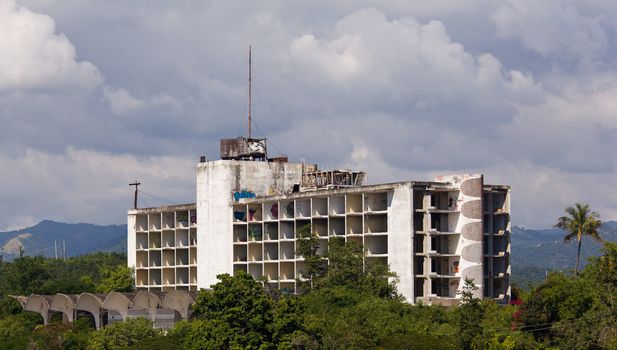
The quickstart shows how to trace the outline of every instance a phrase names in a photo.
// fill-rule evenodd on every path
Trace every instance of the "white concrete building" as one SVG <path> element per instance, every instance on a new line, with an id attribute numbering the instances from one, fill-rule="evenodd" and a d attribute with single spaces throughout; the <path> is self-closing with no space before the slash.
<path id="1" fill-rule="evenodd" d="M 507 303 L 510 293 L 510 188 L 506 186 L 485 185 L 483 175 L 458 175 L 437 177 L 434 181 L 411 181 L 363 186 L 364 173 L 347 171 L 320 171 L 313 165 L 287 163 L 282 159 L 267 161 L 246 160 L 236 154 L 229 155 L 222 142 L 222 160 L 197 163 L 197 191 L 195 204 L 128 210 L 128 265 L 134 269 L 137 289 L 153 291 L 187 290 L 194 291 L 217 283 L 216 275 L 242 270 L 281 288 L 294 292 L 297 280 L 303 278 L 304 260 L 296 254 L 296 230 L 309 223 L 320 239 L 322 253 L 326 253 L 328 240 L 335 236 L 359 242 L 365 246 L 367 263 L 386 263 L 399 276 L 398 290 L 410 302 L 455 304 L 464 278 L 472 278 L 479 288 L 477 295 Z"/>

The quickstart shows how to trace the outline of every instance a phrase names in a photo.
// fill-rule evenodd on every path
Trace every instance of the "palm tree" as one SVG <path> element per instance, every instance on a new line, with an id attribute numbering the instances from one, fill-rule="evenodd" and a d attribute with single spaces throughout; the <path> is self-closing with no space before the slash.
<path id="1" fill-rule="evenodd" d="M 597 212 L 593 211 L 590 211 L 588 204 L 576 203 L 573 208 L 571 205 L 564 210 L 569 215 L 560 217 L 554 227 L 559 228 L 567 232 L 563 240 L 568 242 L 576 238 L 578 243 L 577 257 L 575 269 L 575 275 L 577 275 L 579 263 L 581 247 L 581 244 L 583 236 L 589 236 L 601 242 L 603 241 L 598 232 L 598 230 L 602 223 Z"/>

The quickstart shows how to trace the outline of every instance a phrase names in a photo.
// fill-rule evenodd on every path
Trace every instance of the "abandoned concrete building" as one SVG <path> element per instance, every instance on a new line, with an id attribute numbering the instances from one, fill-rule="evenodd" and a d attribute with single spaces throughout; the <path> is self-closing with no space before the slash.
<path id="1" fill-rule="evenodd" d="M 411 303 L 418 302 L 447 305 L 457 305 L 464 278 L 471 278 L 478 287 L 477 296 L 507 302 L 510 296 L 510 186 L 484 184 L 484 175 L 474 174 L 438 176 L 432 181 L 410 181 L 365 185 L 365 172 L 346 170 L 321 170 L 315 164 L 289 163 L 285 157 L 267 158 L 266 139 L 241 138 L 221 140 L 221 160 L 206 161 L 204 156 L 196 167 L 196 202 L 189 204 L 128 210 L 128 265 L 135 269 L 135 283 L 138 290 L 155 292 L 196 291 L 216 283 L 218 274 L 245 271 L 270 286 L 294 292 L 304 273 L 304 259 L 296 253 L 297 230 L 308 223 L 320 241 L 320 253 L 327 253 L 329 239 L 337 237 L 362 244 L 366 252 L 366 263 L 386 263 L 398 277 L 397 290 Z"/>

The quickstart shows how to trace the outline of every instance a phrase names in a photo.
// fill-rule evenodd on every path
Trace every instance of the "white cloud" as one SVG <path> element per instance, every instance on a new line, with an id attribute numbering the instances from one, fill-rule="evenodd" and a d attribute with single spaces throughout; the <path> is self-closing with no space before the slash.
<path id="1" fill-rule="evenodd" d="M 180 101 L 178 98 L 165 94 L 160 94 L 143 99 L 140 99 L 134 96 L 125 88 L 116 88 L 108 86 L 103 86 L 103 100 L 108 104 L 114 114 L 123 115 L 131 113 L 139 112 L 146 108 L 157 108 L 161 109 L 165 108 L 170 110 L 175 113 L 179 113 L 182 109 L 182 105 L 184 101 Z"/>
<path id="2" fill-rule="evenodd" d="M 586 64 L 593 62 L 607 49 L 608 41 L 600 16 L 587 16 L 580 12 L 576 6 L 578 2 L 567 0 L 545 0 L 541 1 L 529 0 L 512 0 L 503 3 L 501 7 L 493 13 L 492 18 L 496 26 L 498 36 L 504 38 L 518 38 L 526 48 L 545 56 L 550 56 L 557 59 L 563 58 Z"/>
<path id="3" fill-rule="evenodd" d="M 104 97 L 105 101 L 109 104 L 113 112 L 117 114 L 123 114 L 137 110 L 142 108 L 147 104 L 141 100 L 134 97 L 127 89 L 123 88 L 111 88 L 107 86 L 104 89 Z"/>
<path id="4" fill-rule="evenodd" d="M 515 116 L 511 122 L 501 125 L 496 132 L 504 139 L 518 144 L 516 148 L 504 149 L 505 153 L 516 162 L 530 161 L 538 165 L 546 166 L 565 172 L 605 174 L 617 174 L 614 162 L 617 152 L 617 103 L 617 87 L 613 82 L 617 75 L 613 74 L 594 74 L 586 77 L 580 76 L 576 78 L 556 78 L 546 81 L 550 87 L 559 86 L 558 92 L 544 92 L 543 102 L 538 104 L 518 104 Z"/>
<path id="5" fill-rule="evenodd" d="M 305 35 L 293 41 L 290 49 L 292 57 L 299 61 L 304 62 L 309 65 L 314 65 L 318 66 L 329 76 L 337 80 L 345 80 L 350 79 L 359 74 L 362 70 L 361 62 L 362 50 L 358 37 L 346 35 L 340 37 L 330 42 L 323 44 L 319 43 L 313 35 Z"/>
<path id="6" fill-rule="evenodd" d="M 269 136 L 271 152 L 287 153 L 292 161 L 301 158 L 327 166 L 347 165 L 369 171 L 370 182 L 431 178 L 438 173 L 484 172 L 488 182 L 513 184 L 514 223 L 537 227 L 549 225 L 556 214 L 576 200 L 587 201 L 607 218 L 615 214 L 613 190 L 617 157 L 617 104 L 616 71 L 613 63 L 617 7 L 605 1 L 498 2 L 483 0 L 454 4 L 448 1 L 414 2 L 396 0 L 370 4 L 366 1 L 175 3 L 164 1 L 128 2 L 121 5 L 84 1 L 19 0 L 23 4 L 53 17 L 37 14 L 0 0 L 11 19 L 25 14 L 41 28 L 38 43 L 56 40 L 66 59 L 52 59 L 32 49 L 43 62 L 73 62 L 63 74 L 39 74 L 27 84 L 10 82 L 10 89 L 24 92 L 0 95 L 0 160 L 3 183 L 0 190 L 9 205 L 0 221 L 6 225 L 26 212 L 34 222 L 46 217 L 78 221 L 121 222 L 131 197 L 125 182 L 138 178 L 151 185 L 152 193 L 175 200 L 174 193 L 193 194 L 178 183 L 195 185 L 191 158 L 203 153 L 213 160 L 218 154 L 218 138 L 243 134 L 246 123 L 246 48 L 253 43 L 255 132 Z M 105 84 L 74 67 L 89 65 L 76 58 L 76 52 L 92 61 L 105 73 Z M 17 189 L 31 182 L 37 201 Z M 26 166 L 27 160 L 42 165 L 40 172 Z M 86 192 L 83 180 L 88 179 L 96 185 Z M 116 192 L 105 181 L 109 180 L 120 185 Z M 87 86 L 98 86 L 88 94 L 80 93 Z M 90 157 L 102 166 L 90 167 Z M 165 178 L 167 171 L 176 175 L 174 180 Z"/>
<path id="7" fill-rule="evenodd" d="M 3 195 L 3 199 L 0 203 L 0 210 L 5 218 L 0 224 L 0 231 L 21 224 L 30 224 L 45 219 L 51 219 L 72 222 L 91 222 L 105 224 L 125 222 L 126 210 L 132 206 L 132 191 L 127 184 L 136 179 L 142 183 L 140 189 L 159 198 L 141 195 L 139 207 L 195 202 L 194 159 L 188 158 L 159 156 L 139 157 L 127 154 L 117 154 L 72 148 L 68 148 L 64 153 L 55 154 L 29 149 L 14 157 L 0 153 L 0 163 L 3 169 L 3 180 L 0 184 L 0 191 Z"/>
<path id="8" fill-rule="evenodd" d="M 57 88 L 89 89 L 99 85 L 103 79 L 97 68 L 91 63 L 77 60 L 74 47 L 64 35 L 55 33 L 55 23 L 53 19 L 46 15 L 34 13 L 26 8 L 18 6 L 13 0 L 0 0 L 0 91 Z"/>
<path id="9" fill-rule="evenodd" d="M 617 194 L 614 190 L 617 186 L 617 180 L 614 173 L 608 172 L 599 174 L 566 172 L 547 166 L 539 165 L 524 161 L 519 161 L 511 164 L 502 164 L 485 169 L 485 182 L 494 183 L 509 183 L 512 187 L 512 219 L 514 224 L 537 228 L 547 228 L 555 224 L 557 218 L 563 214 L 565 208 L 577 202 L 588 203 L 592 209 L 599 212 L 604 220 L 615 220 L 617 216 L 617 209 L 614 204 L 617 200 Z"/>
<path id="10" fill-rule="evenodd" d="M 391 20 L 378 10 L 371 8 L 359 10 L 339 20 L 331 31 L 320 37 L 308 34 L 295 38 L 290 45 L 290 65 L 300 67 L 291 71 L 298 75 L 306 82 L 312 83 L 322 91 L 329 91 L 339 101 L 343 94 L 349 98 L 343 108 L 349 106 L 351 100 L 364 106 L 368 103 L 375 105 L 386 104 L 400 106 L 414 104 L 424 110 L 447 107 L 458 104 L 465 99 L 470 99 L 480 105 L 487 101 L 494 106 L 504 104 L 495 97 L 511 101 L 534 98 L 539 91 L 533 78 L 528 74 L 515 70 L 507 70 L 497 58 L 489 53 L 474 55 L 466 51 L 460 43 L 452 41 L 443 23 L 434 20 L 424 24 L 409 16 Z"/>

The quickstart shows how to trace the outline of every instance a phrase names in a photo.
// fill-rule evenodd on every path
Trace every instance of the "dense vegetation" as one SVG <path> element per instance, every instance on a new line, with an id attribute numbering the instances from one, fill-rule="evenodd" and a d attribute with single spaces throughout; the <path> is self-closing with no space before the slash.
<path id="1" fill-rule="evenodd" d="M 191 322 L 181 322 L 167 334 L 153 329 L 145 318 L 114 324 L 101 331 L 94 331 L 86 320 L 79 320 L 71 325 L 61 325 L 58 320 L 48 327 L 40 326 L 40 317 L 23 311 L 7 294 L 50 293 L 108 289 L 111 280 L 117 288 L 125 288 L 123 276 L 124 257 L 112 254 L 97 254 L 62 261 L 22 256 L 14 261 L 0 263 L 0 349 L 229 349 L 366 349 L 611 349 L 617 349 L 617 313 L 614 308 L 617 291 L 617 243 L 605 242 L 601 257 L 593 258 L 578 274 L 554 272 L 527 292 L 514 291 L 513 301 L 508 305 L 498 305 L 491 301 L 482 301 L 473 297 L 474 281 L 465 281 L 461 307 L 449 309 L 437 306 L 409 305 L 400 298 L 393 282 L 395 278 L 386 267 L 376 264 L 363 264 L 363 252 L 360 246 L 336 240 L 331 241 L 327 258 L 317 255 L 316 240 L 307 231 L 303 231 L 304 238 L 297 251 L 306 257 L 307 280 L 301 282 L 301 290 L 297 296 L 266 289 L 246 273 L 219 276 L 219 282 L 210 290 L 200 292 Z"/>
<path id="2" fill-rule="evenodd" d="M 133 290 L 132 271 L 126 267 L 126 255 L 118 253 L 98 253 L 65 259 L 44 258 L 39 256 L 25 256 L 22 251 L 21 255 L 11 262 L 5 262 L 0 258 L 0 349 L 84 349 L 92 331 L 89 319 L 81 319 L 71 325 L 61 325 L 61 318 L 52 318 L 52 325 L 43 328 L 41 318 L 38 314 L 23 312 L 18 302 L 7 295 L 17 295 L 68 293 L 123 291 Z"/>
<path id="3" fill-rule="evenodd" d="M 126 254 L 118 253 L 97 253 L 76 257 L 67 258 L 66 260 L 46 258 L 38 256 L 25 256 L 22 251 L 22 255 L 10 262 L 3 262 L 0 255 L 0 295 L 14 294 L 18 295 L 68 293 L 97 292 L 106 292 L 110 285 L 114 288 L 132 289 L 130 270 L 126 266 Z M 124 281 L 114 281 L 114 278 L 120 278 L 124 277 Z M 116 285 L 123 282 L 125 285 Z"/>

